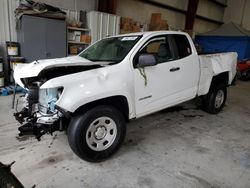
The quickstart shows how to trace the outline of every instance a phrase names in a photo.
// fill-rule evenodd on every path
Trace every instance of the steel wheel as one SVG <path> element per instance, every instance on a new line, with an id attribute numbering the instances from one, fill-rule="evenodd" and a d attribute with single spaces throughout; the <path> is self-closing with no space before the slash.
<path id="1" fill-rule="evenodd" d="M 88 145 L 92 150 L 97 151 L 101 151 L 105 150 L 111 146 L 115 139 L 117 134 L 117 128 L 116 124 L 111 118 L 107 117 L 102 117 L 98 118 L 92 122 L 87 130 L 86 135 L 86 141 Z"/>
<path id="2" fill-rule="evenodd" d="M 122 113 L 114 107 L 109 105 L 101 105 L 92 108 L 85 112 L 77 114 L 72 117 L 70 124 L 68 128 L 68 137 L 69 145 L 76 155 L 85 160 L 91 162 L 99 162 L 104 160 L 108 158 L 118 151 L 125 137 L 126 132 L 126 128 L 125 119 Z"/>
<path id="3" fill-rule="evenodd" d="M 227 97 L 227 90 L 226 85 L 222 84 L 218 84 L 218 85 L 212 87 L 207 95 L 203 97 L 203 106 L 202 106 L 205 111 L 212 114 L 216 114 L 220 112 L 223 108 L 225 104 Z"/>
<path id="4" fill-rule="evenodd" d="M 224 101 L 224 92 L 222 90 L 218 90 L 218 91 L 215 98 L 215 108 L 220 108 Z"/>

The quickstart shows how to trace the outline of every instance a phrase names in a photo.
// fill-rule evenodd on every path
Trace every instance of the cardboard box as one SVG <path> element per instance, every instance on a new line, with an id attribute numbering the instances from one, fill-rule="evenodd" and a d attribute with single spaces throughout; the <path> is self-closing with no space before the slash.
<path id="1" fill-rule="evenodd" d="M 140 32 L 140 26 L 136 25 L 133 25 L 132 28 L 132 32 Z"/>
<path id="2" fill-rule="evenodd" d="M 91 43 L 91 36 L 89 35 L 81 35 L 80 42 L 83 42 L 88 44 Z"/>
<path id="3" fill-rule="evenodd" d="M 150 24 L 159 24 L 161 21 L 161 13 L 152 13 L 151 16 L 151 20 Z"/>
<path id="4" fill-rule="evenodd" d="M 75 45 L 73 45 L 69 47 L 70 49 L 70 54 L 77 54 L 78 50 L 77 52 L 77 46 Z"/>
<path id="5" fill-rule="evenodd" d="M 125 17 L 121 17 L 121 25 L 127 24 L 131 24 L 133 20 L 130 18 Z"/>
<path id="6" fill-rule="evenodd" d="M 127 34 L 131 32 L 120 29 L 120 32 L 118 33 L 123 34 Z"/>
<path id="7" fill-rule="evenodd" d="M 166 20 L 162 20 L 158 23 L 151 23 L 149 26 L 149 31 L 153 31 L 164 30 L 168 30 L 168 28 L 169 30 L 168 25 Z"/>
<path id="8" fill-rule="evenodd" d="M 131 29 L 131 24 L 126 23 L 122 25 L 121 24 L 121 29 L 125 31 L 130 31 Z"/>

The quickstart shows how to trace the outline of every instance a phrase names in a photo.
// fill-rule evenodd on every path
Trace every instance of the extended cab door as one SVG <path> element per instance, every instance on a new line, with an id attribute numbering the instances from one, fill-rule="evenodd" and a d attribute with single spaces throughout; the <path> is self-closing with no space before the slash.
<path id="1" fill-rule="evenodd" d="M 159 110 L 185 101 L 195 97 L 197 92 L 199 76 L 199 63 L 197 54 L 192 52 L 193 51 L 189 40 L 185 34 L 172 34 L 170 35 L 163 35 L 150 38 L 141 48 L 135 56 L 133 61 L 134 65 L 135 91 L 136 111 L 137 117 L 145 115 Z M 140 68 L 138 66 L 138 59 L 141 54 L 153 54 L 157 62 L 157 65 Z"/>

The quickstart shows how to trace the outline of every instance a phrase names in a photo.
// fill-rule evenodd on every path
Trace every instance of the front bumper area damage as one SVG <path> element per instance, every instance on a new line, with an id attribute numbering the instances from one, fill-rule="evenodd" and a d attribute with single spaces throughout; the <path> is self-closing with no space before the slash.
<path id="1" fill-rule="evenodd" d="M 17 112 L 19 113 L 15 113 L 14 115 L 16 118 L 22 125 L 18 128 L 19 132 L 19 136 L 28 135 L 34 135 L 39 141 L 44 134 L 48 133 L 52 135 L 54 131 L 63 131 L 64 129 L 62 125 L 62 119 L 63 117 L 61 113 L 59 112 L 55 114 L 48 116 L 43 116 L 41 113 L 37 112 L 27 118 L 22 112 Z M 22 118 L 20 122 L 20 114 L 22 114 Z"/>
<path id="2" fill-rule="evenodd" d="M 19 132 L 19 136 L 30 135 L 34 135 L 39 141 L 44 134 L 52 134 L 56 131 L 63 131 L 68 121 L 68 114 L 64 110 L 60 108 L 55 105 L 56 100 L 60 97 L 59 95 L 62 90 L 57 88 L 53 89 L 40 90 L 39 87 L 34 87 L 29 89 L 28 94 L 21 97 L 23 103 L 23 107 L 21 111 L 14 113 L 15 119 L 22 125 L 18 128 Z"/>

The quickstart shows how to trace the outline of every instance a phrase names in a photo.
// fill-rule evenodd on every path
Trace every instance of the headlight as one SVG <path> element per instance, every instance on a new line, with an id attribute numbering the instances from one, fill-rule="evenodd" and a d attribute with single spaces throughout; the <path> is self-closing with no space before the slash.
<path id="1" fill-rule="evenodd" d="M 59 98 L 63 90 L 63 88 L 61 87 L 57 88 L 41 89 L 39 91 L 39 106 L 38 104 L 39 111 L 45 114 L 50 114 L 54 113 L 55 109 L 55 104 Z"/>

